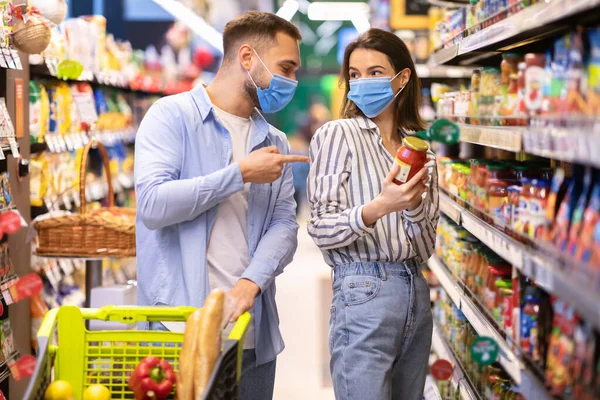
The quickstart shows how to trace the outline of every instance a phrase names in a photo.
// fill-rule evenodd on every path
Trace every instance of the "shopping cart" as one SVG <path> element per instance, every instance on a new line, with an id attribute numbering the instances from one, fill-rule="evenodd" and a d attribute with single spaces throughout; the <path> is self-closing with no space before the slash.
<path id="1" fill-rule="evenodd" d="M 85 320 L 114 321 L 129 324 L 140 322 L 185 321 L 196 309 L 192 307 L 133 307 L 107 306 L 97 309 L 82 309 L 72 306 L 64 306 L 48 312 L 38 333 L 38 353 L 35 371 L 27 389 L 25 400 L 43 399 L 45 390 L 52 380 L 66 380 L 72 385 L 75 399 L 81 399 L 85 387 L 98 383 L 104 385 L 110 390 L 113 399 L 134 399 L 133 394 L 127 384 L 130 375 L 141 360 L 150 354 L 169 361 L 176 372 L 184 334 L 171 332 L 139 330 L 107 331 L 90 331 L 85 328 Z M 237 321 L 228 338 L 223 344 L 223 351 L 213 372 L 208 388 L 201 400 L 238 399 L 238 384 L 240 375 L 243 349 L 243 339 L 250 320 L 250 314 L 245 313 Z"/>

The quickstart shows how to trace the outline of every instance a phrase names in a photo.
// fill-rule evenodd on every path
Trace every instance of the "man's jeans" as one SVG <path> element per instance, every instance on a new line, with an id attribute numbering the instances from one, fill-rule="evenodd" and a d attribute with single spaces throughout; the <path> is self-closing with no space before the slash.
<path id="1" fill-rule="evenodd" d="M 431 314 L 429 288 L 419 269 L 397 264 L 366 262 L 339 265 L 334 268 L 333 297 L 331 309 L 329 335 L 330 365 L 336 400 L 421 400 L 427 373 L 433 323 Z"/>
<path id="2" fill-rule="evenodd" d="M 242 370 L 242 374 L 240 382 L 240 400 L 271 400 L 273 397 L 276 366 L 276 360 L 257 366 L 256 365 L 256 355 L 254 349 L 250 350 L 244 350 L 243 355 Z M 149 330 L 169 331 L 161 322 L 151 322 Z"/>

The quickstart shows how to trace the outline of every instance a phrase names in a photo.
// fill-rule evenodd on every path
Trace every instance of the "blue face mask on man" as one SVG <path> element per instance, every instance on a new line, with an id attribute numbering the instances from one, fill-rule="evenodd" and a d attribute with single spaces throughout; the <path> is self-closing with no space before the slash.
<path id="1" fill-rule="evenodd" d="M 406 86 L 403 87 L 394 95 L 391 83 L 402 71 L 393 77 L 361 78 L 350 81 L 350 89 L 347 98 L 354 102 L 357 107 L 369 118 L 375 117 L 382 113 L 402 91 Z"/>
<path id="2" fill-rule="evenodd" d="M 266 113 L 275 113 L 285 108 L 293 98 L 295 91 L 298 85 L 298 81 L 290 79 L 278 74 L 272 74 L 258 55 L 255 50 L 253 50 L 260 62 L 272 77 L 269 87 L 265 89 L 263 89 L 257 86 L 249 72 L 247 72 L 251 79 L 257 90 L 257 94 L 261 110 Z"/>

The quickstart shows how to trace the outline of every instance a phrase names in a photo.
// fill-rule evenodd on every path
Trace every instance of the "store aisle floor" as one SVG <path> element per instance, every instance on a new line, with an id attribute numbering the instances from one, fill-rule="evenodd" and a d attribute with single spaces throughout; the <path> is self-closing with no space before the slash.
<path id="1" fill-rule="evenodd" d="M 330 286 L 330 269 L 324 262 L 320 252 L 308 235 L 306 229 L 306 216 L 299 218 L 298 249 L 293 262 L 277 280 L 277 300 L 279 309 L 281 330 L 286 344 L 286 349 L 278 359 L 274 399 L 279 400 L 330 400 L 334 399 L 328 367 L 329 357 L 327 349 L 327 327 L 329 312 L 331 291 Z"/>

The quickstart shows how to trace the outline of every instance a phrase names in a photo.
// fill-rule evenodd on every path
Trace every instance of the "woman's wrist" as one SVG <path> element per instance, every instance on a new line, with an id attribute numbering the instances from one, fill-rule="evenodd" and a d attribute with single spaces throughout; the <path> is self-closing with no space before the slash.
<path id="1" fill-rule="evenodd" d="M 376 223 L 379 219 L 388 214 L 386 210 L 379 197 L 378 197 L 363 206 L 362 211 L 362 217 L 363 221 L 366 226 L 371 226 Z"/>

